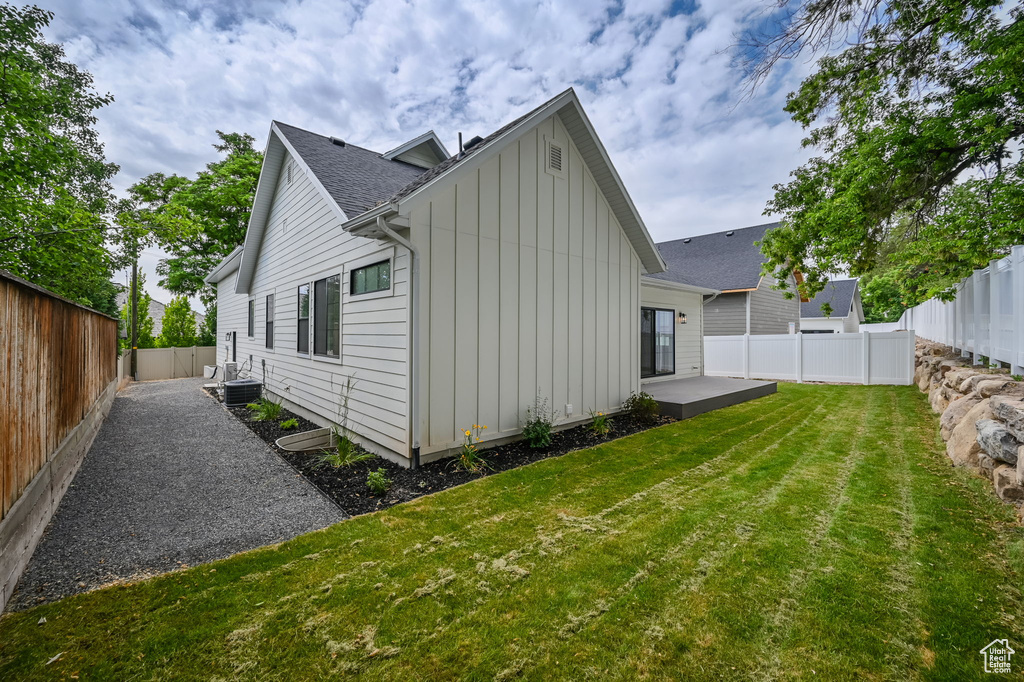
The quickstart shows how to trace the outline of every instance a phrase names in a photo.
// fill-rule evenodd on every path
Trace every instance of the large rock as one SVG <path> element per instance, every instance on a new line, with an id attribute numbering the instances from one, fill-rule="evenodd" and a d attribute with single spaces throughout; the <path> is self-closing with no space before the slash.
<path id="1" fill-rule="evenodd" d="M 958 358 L 944 360 L 938 364 L 939 375 L 944 378 L 947 373 L 955 369 L 960 368 L 965 366 L 965 360 Z"/>
<path id="2" fill-rule="evenodd" d="M 923 364 L 918 368 L 921 370 L 920 375 L 916 382 L 919 389 L 921 392 L 927 391 L 931 383 L 931 379 L 933 374 L 933 370 L 928 364 Z"/>
<path id="3" fill-rule="evenodd" d="M 978 467 L 978 454 L 982 451 L 977 439 L 976 421 L 986 419 L 992 419 L 993 415 L 988 400 L 983 400 L 968 411 L 953 430 L 947 443 L 947 454 L 951 459 L 954 466 L 965 466 Z"/>
<path id="4" fill-rule="evenodd" d="M 978 466 L 980 474 L 992 482 L 995 468 L 1003 463 L 997 462 L 983 452 L 978 455 Z"/>
<path id="5" fill-rule="evenodd" d="M 1018 440 L 1024 442 L 1024 403 L 1019 396 L 995 395 L 990 401 L 993 413 L 997 419 L 1003 422 L 1005 428 Z"/>
<path id="6" fill-rule="evenodd" d="M 983 397 L 991 397 L 995 395 L 1015 395 L 1024 396 L 1024 382 L 1018 382 L 1004 378 L 993 380 L 987 380 L 978 382 L 976 386 L 976 391 Z"/>
<path id="7" fill-rule="evenodd" d="M 968 376 L 958 387 L 961 393 L 970 393 L 975 391 L 978 383 L 982 381 L 999 380 L 1004 380 L 1008 378 L 1004 375 L 988 373 L 976 373 L 972 376 Z"/>
<path id="8" fill-rule="evenodd" d="M 978 420 L 976 426 L 978 443 L 986 454 L 993 459 L 1011 465 L 1017 465 L 1018 449 L 1021 444 L 1000 422 L 990 419 Z"/>
<path id="9" fill-rule="evenodd" d="M 940 417 L 940 433 L 943 439 L 948 441 L 951 435 L 953 430 L 970 410 L 979 403 L 982 399 L 977 393 L 973 393 L 964 397 L 949 404 Z"/>
<path id="10" fill-rule="evenodd" d="M 1003 500 L 1010 503 L 1019 504 L 1024 501 L 1024 488 L 1018 483 L 1016 469 L 1007 465 L 1001 465 L 996 467 L 993 473 L 993 481 L 997 495 Z"/>
<path id="11" fill-rule="evenodd" d="M 967 379 L 977 374 L 976 370 L 969 368 L 959 368 L 954 370 L 949 371 L 945 376 L 942 383 L 954 391 L 962 393 L 961 386 Z"/>
<path id="12" fill-rule="evenodd" d="M 930 390 L 929 399 L 933 411 L 941 415 L 950 403 L 950 400 L 947 387 L 939 385 Z"/>

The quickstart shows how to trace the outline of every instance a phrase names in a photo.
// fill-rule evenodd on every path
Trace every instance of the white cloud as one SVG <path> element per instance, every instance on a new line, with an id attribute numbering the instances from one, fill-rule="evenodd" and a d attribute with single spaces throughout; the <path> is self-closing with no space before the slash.
<path id="1" fill-rule="evenodd" d="M 767 221 L 761 214 L 773 187 L 806 158 L 799 129 L 781 111 L 787 93 L 809 67 L 798 63 L 746 101 L 728 49 L 750 15 L 765 7 L 764 1 L 700 2 L 688 13 L 670 14 L 667 0 L 574 3 L 485 0 L 478 2 L 370 0 L 356 3 L 316 0 L 205 3 L 195 0 L 143 3 L 136 0 L 43 0 L 56 15 L 48 37 L 65 43 L 69 57 L 94 76 L 97 89 L 113 93 L 116 102 L 99 112 L 99 128 L 109 159 L 122 167 L 115 184 L 120 190 L 153 171 L 191 175 L 214 158 L 215 130 L 250 132 L 261 146 L 273 118 L 384 151 L 432 127 L 453 150 L 459 130 L 468 137 L 489 132 L 569 86 L 574 86 L 655 239 L 662 240 Z M 154 254 L 144 258 L 149 283 L 156 283 Z M 155 297 L 170 298 L 152 284 Z"/>

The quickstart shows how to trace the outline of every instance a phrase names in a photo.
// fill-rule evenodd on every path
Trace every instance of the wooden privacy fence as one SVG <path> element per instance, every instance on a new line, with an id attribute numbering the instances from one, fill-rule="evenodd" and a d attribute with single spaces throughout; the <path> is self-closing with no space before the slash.
<path id="1" fill-rule="evenodd" d="M 976 364 L 982 356 L 1009 364 L 1013 374 L 1024 374 L 1024 246 L 1014 246 L 1007 257 L 990 261 L 988 268 L 977 270 L 957 285 L 955 301 L 946 302 L 933 299 L 905 311 L 900 321 L 900 327 L 915 329 L 919 337 L 950 346 L 967 356 L 972 355 Z"/>
<path id="2" fill-rule="evenodd" d="M 118 322 L 114 319 L 72 303 L 0 270 L 0 404 L 4 408 L 0 412 L 0 521 L 4 518 L 64 439 L 76 428 L 117 375 L 117 344 Z"/>
<path id="3" fill-rule="evenodd" d="M 869 384 L 910 385 L 913 381 L 915 340 L 913 332 L 898 331 L 878 333 L 754 335 L 732 336 L 705 336 L 705 375 L 779 380 Z"/>

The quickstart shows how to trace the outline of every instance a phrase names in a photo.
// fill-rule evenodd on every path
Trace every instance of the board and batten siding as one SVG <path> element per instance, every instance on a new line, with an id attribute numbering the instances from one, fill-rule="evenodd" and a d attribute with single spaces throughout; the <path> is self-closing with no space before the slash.
<path id="1" fill-rule="evenodd" d="M 384 454 L 393 453 L 407 459 L 410 448 L 408 406 L 408 315 L 409 257 L 405 250 L 374 240 L 350 235 L 340 228 L 341 220 L 297 163 L 289 185 L 285 171 L 280 175 L 251 286 L 252 297 L 234 293 L 237 271 L 218 284 L 218 363 L 230 358 L 230 340 L 225 339 L 226 332 L 237 331 L 237 359 L 240 368 L 252 358 L 250 376 L 265 381 L 268 390 L 286 401 L 286 407 L 320 424 L 338 423 L 341 391 L 350 376 L 354 382 L 349 404 L 349 426 L 367 448 Z M 298 286 L 333 275 L 342 276 L 341 355 L 338 360 L 297 353 Z M 350 264 L 392 258 L 393 294 L 365 299 L 349 296 Z M 274 349 L 266 348 L 266 295 L 274 294 Z M 255 298 L 255 337 L 247 337 L 248 299 Z M 265 378 L 261 363 L 266 360 Z"/>
<path id="2" fill-rule="evenodd" d="M 519 433 L 525 411 L 538 394 L 548 400 L 560 423 L 585 418 L 589 410 L 615 410 L 639 383 L 639 296 L 640 262 L 558 117 L 554 114 L 497 151 L 457 171 L 453 179 L 421 194 L 409 208 L 411 239 L 421 255 L 420 286 L 420 453 L 440 453 L 462 443 L 462 431 L 477 423 L 489 426 L 484 435 L 492 439 Z M 545 171 L 546 141 L 550 138 L 563 146 L 564 178 Z M 565 417 L 565 404 L 573 405 L 573 415 Z"/>
<path id="3" fill-rule="evenodd" d="M 674 320 L 680 312 L 687 314 L 687 324 L 674 323 L 675 341 L 675 370 L 673 374 L 641 379 L 643 383 L 648 383 L 703 375 L 703 307 L 702 294 L 668 289 L 650 283 L 641 279 L 641 307 L 672 309 Z"/>

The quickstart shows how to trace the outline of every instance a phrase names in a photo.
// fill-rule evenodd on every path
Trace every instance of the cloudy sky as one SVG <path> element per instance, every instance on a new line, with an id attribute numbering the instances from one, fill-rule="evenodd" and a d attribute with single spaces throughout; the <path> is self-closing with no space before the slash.
<path id="1" fill-rule="evenodd" d="M 336 0 L 163 0 L 35 0 L 56 14 L 47 36 L 64 44 L 69 58 L 94 76 L 97 90 L 113 94 L 115 102 L 99 112 L 99 127 L 108 158 L 122 167 L 115 186 L 120 190 L 153 171 L 192 175 L 215 157 L 216 129 L 252 133 L 262 148 L 272 118 L 383 151 L 433 128 L 451 150 L 457 148 L 457 134 L 484 135 L 570 86 L 575 88 L 654 238 L 658 241 L 769 221 L 761 214 L 773 188 L 808 156 L 800 146 L 801 130 L 781 111 L 786 97 L 810 65 L 791 63 L 747 99 L 731 50 L 742 28 L 763 20 L 772 0 L 519 1 L 371 0 L 349 3 Z M 161 253 L 153 248 L 143 262 L 152 294 L 165 302 L 171 296 L 156 286 L 155 264 Z"/>

